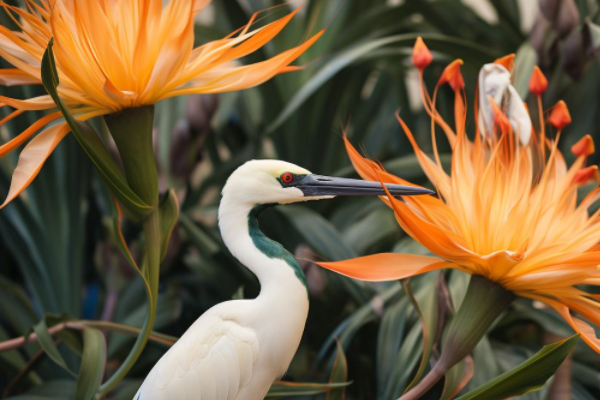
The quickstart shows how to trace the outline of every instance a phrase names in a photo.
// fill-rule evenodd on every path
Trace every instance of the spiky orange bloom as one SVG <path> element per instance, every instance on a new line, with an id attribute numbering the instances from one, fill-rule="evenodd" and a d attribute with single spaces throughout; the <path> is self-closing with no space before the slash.
<path id="1" fill-rule="evenodd" d="M 12 31 L 0 25 L 0 56 L 16 68 L 0 70 L 0 83 L 7 86 L 41 84 L 41 61 L 49 41 L 54 37 L 54 52 L 60 80 L 59 94 L 78 120 L 84 121 L 93 117 L 114 113 L 124 109 L 149 105 L 170 97 L 195 93 L 217 93 L 245 89 L 262 83 L 277 74 L 297 69 L 289 65 L 318 39 L 322 31 L 300 45 L 262 62 L 248 65 L 239 65 L 237 60 L 259 49 L 276 36 L 292 18 L 297 10 L 276 21 L 256 29 L 251 28 L 257 18 L 256 13 L 246 26 L 226 37 L 194 48 L 194 18 L 211 0 L 171 0 L 163 7 L 163 0 L 26 0 L 27 9 L 19 8 L 0 2 L 20 30 Z M 43 131 L 28 144 L 21 154 L 18 165 L 14 173 L 10 191 L 3 207 L 29 185 L 55 147 L 69 131 L 67 124 L 61 121 Z M 0 105 L 15 108 L 13 112 L 0 122 L 2 124 L 28 110 L 52 110 L 56 107 L 49 95 L 39 97 L 22 100 L 0 96 Z M 62 117 L 57 110 L 40 119 L 12 140 L 0 146 L 0 157 L 15 149 L 46 126 Z"/>
<path id="2" fill-rule="evenodd" d="M 582 336 L 589 346 L 600 352 L 600 342 L 589 323 L 600 325 L 600 296 L 585 292 L 578 284 L 600 285 L 600 210 L 589 215 L 588 208 L 600 198 L 600 189 L 593 190 L 581 203 L 577 203 L 577 189 L 590 179 L 598 179 L 597 167 L 585 167 L 586 159 L 594 145 L 588 135 L 573 148 L 577 158 L 569 168 L 557 146 L 560 131 L 556 132 L 555 139 L 545 139 L 544 126 L 537 132 L 533 130 L 527 110 L 510 84 L 508 72 L 503 66 L 487 64 L 480 75 L 479 115 L 474 141 L 465 134 L 464 92 L 460 87 L 456 92 L 455 130 L 442 119 L 421 81 L 425 109 L 446 135 L 453 149 L 451 171 L 443 170 L 434 144 L 434 157 L 429 157 L 421 150 L 408 126 L 398 117 L 399 122 L 411 142 L 419 162 L 429 179 L 437 188 L 440 198 L 429 196 L 408 196 L 400 200 L 390 197 L 381 198 L 394 210 L 397 221 L 409 235 L 439 257 L 403 254 L 378 254 L 340 262 L 323 262 L 319 265 L 347 276 L 370 281 L 383 281 L 407 278 L 433 270 L 452 268 L 474 275 L 483 276 L 520 296 L 544 302 L 554 309 Z M 409 183 L 384 171 L 379 164 L 362 157 L 346 139 L 347 150 L 355 168 L 364 179 L 403 184 Z M 566 108 L 563 102 L 559 109 L 564 117 Z"/>

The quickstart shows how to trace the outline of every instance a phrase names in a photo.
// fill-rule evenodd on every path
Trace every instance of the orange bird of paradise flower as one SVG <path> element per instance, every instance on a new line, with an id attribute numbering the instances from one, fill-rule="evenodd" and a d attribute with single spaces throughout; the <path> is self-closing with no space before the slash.
<path id="1" fill-rule="evenodd" d="M 0 83 L 6 86 L 41 84 L 41 61 L 49 41 L 54 37 L 54 51 L 60 82 L 58 93 L 79 122 L 126 109 L 151 105 L 163 99 L 187 94 L 217 93 L 245 89 L 261 84 L 277 74 L 299 69 L 290 65 L 322 35 L 322 30 L 303 43 L 264 61 L 242 66 L 237 60 L 259 49 L 276 36 L 296 14 L 296 10 L 276 21 L 252 30 L 257 14 L 244 27 L 222 39 L 213 41 L 194 48 L 194 18 L 211 0 L 172 0 L 164 6 L 161 0 L 26 0 L 26 9 L 0 3 L 20 30 L 16 32 L 0 25 L 0 56 L 15 67 L 0 70 Z M 59 111 L 54 111 L 38 120 L 10 141 L 0 145 L 0 158 L 12 151 L 37 134 L 21 152 L 8 195 L 1 208 L 15 198 L 30 184 L 54 149 L 70 130 Z M 15 109 L 0 122 L 4 124 L 26 111 L 56 109 L 55 104 L 49 95 L 26 99 L 17 99 L 0 96 L 1 106 Z"/>
<path id="2" fill-rule="evenodd" d="M 565 103 L 561 101 L 548 112 L 547 125 L 541 106 L 541 95 L 549 84 L 537 66 L 530 81 L 530 92 L 538 97 L 539 128 L 535 131 L 527 109 L 510 82 L 513 56 L 505 57 L 483 67 L 479 77 L 479 96 L 476 113 L 476 134 L 473 142 L 468 138 L 465 129 L 466 114 L 464 84 L 460 71 L 461 60 L 451 63 L 445 70 L 431 96 L 424 87 L 423 70 L 433 59 L 423 41 L 418 38 L 413 55 L 413 62 L 420 72 L 421 94 L 425 109 L 431 118 L 433 128 L 440 127 L 453 149 L 450 172 L 442 168 L 432 129 L 433 158 L 421 150 L 409 128 L 398 115 L 398 120 L 411 143 L 421 166 L 429 179 L 437 188 L 440 198 L 429 196 L 404 197 L 401 201 L 390 196 L 382 198 L 394 211 L 397 221 L 404 230 L 438 257 L 389 253 L 372 255 L 339 262 L 319 262 L 321 266 L 347 276 L 368 281 L 385 281 L 407 278 L 430 271 L 451 268 L 486 278 L 519 296 L 544 302 L 563 317 L 591 348 L 600 353 L 600 342 L 590 324 L 600 325 L 600 296 L 585 292 L 580 285 L 600 285 L 600 210 L 590 215 L 587 208 L 600 199 L 600 189 L 596 188 L 578 204 L 577 188 L 591 180 L 598 181 L 597 166 L 586 166 L 586 160 L 594 151 L 594 143 L 588 134 L 570 149 L 577 158 L 569 168 L 557 146 L 561 130 L 572 121 Z M 349 142 L 345 140 L 348 153 L 356 170 L 365 179 L 406 185 L 410 183 L 384 171 L 380 165 L 361 156 Z M 447 83 L 455 92 L 455 127 L 448 124 L 435 108 L 437 89 Z M 548 128 L 555 131 L 554 140 L 547 135 Z"/>

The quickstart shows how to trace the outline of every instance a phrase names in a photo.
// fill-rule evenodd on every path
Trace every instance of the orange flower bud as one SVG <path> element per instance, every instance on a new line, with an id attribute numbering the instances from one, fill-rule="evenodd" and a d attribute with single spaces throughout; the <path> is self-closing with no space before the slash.
<path id="1" fill-rule="evenodd" d="M 501 132 L 508 132 L 512 129 L 511 124 L 508 118 L 504 112 L 500 108 L 493 98 L 494 97 L 488 96 L 492 109 L 494 117 L 494 121 L 495 125 L 499 128 Z"/>
<path id="2" fill-rule="evenodd" d="M 595 148 L 594 143 L 592 137 L 588 134 L 582 138 L 575 144 L 570 148 L 573 154 L 578 157 L 582 156 L 586 156 L 586 157 L 591 155 L 595 152 Z"/>
<path id="3" fill-rule="evenodd" d="M 582 169 L 576 172 L 574 176 L 573 181 L 577 184 L 581 185 L 585 184 L 591 180 L 598 182 L 599 180 L 598 166 L 594 165 L 595 166 L 590 166 Z"/>
<path id="4" fill-rule="evenodd" d="M 420 70 L 424 69 L 433 61 L 433 56 L 425 44 L 421 37 L 417 37 L 413 50 L 412 61 L 413 65 Z"/>
<path id="5" fill-rule="evenodd" d="M 537 96 L 543 94 L 546 90 L 548 86 L 548 82 L 545 76 L 542 72 L 538 66 L 535 66 L 530 80 L 529 87 L 530 92 Z"/>
<path id="6" fill-rule="evenodd" d="M 499 58 L 494 61 L 495 64 L 498 64 L 503 66 L 510 72 L 512 72 L 514 67 L 514 62 L 515 54 L 510 54 L 503 57 Z"/>
<path id="7" fill-rule="evenodd" d="M 463 63 L 462 59 L 457 59 L 448 65 L 443 72 L 438 82 L 438 86 L 447 83 L 456 91 L 464 88 L 465 84 L 464 80 L 460 71 L 460 67 Z"/>
<path id="8" fill-rule="evenodd" d="M 570 124 L 572 120 L 568 109 L 565 102 L 561 100 L 553 108 L 548 121 L 550 124 L 559 130 L 562 130 L 566 125 Z"/>

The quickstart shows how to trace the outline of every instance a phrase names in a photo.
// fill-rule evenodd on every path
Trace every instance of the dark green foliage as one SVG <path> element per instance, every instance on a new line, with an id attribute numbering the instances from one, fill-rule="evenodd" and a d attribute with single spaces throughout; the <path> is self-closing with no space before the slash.
<path id="1" fill-rule="evenodd" d="M 309 0 L 307 5 L 275 41 L 248 59 L 254 62 L 293 46 L 312 32 L 327 26 L 327 33 L 297 62 L 306 68 L 276 78 L 256 88 L 218 96 L 218 101 L 199 101 L 196 96 L 166 100 L 156 105 L 155 128 L 161 190 L 172 187 L 182 203 L 179 221 L 163 254 L 155 331 L 178 337 L 209 307 L 231 298 L 243 285 L 246 298 L 258 295 L 257 279 L 231 256 L 221 241 L 216 222 L 219 194 L 230 172 L 249 159 L 277 158 L 298 164 L 318 174 L 355 177 L 339 134 L 346 130 L 351 141 L 393 173 L 419 184 L 429 184 L 393 114 L 399 110 L 426 152 L 430 151 L 430 121 L 423 111 L 411 108 L 413 97 L 410 87 L 417 82 L 409 58 L 415 38 L 421 34 L 436 56 L 424 76 L 431 91 L 445 65 L 456 58 L 463 58 L 469 111 L 468 121 L 473 121 L 472 102 L 480 66 L 508 53 L 517 52 L 515 87 L 526 97 L 530 71 L 538 62 L 551 83 L 543 102 L 547 108 L 560 99 L 566 100 L 574 120 L 560 138 L 564 150 L 588 132 L 600 144 L 600 68 L 597 0 L 575 1 L 581 16 L 574 31 L 587 35 L 591 47 L 575 55 L 561 51 L 567 39 L 558 40 L 546 29 L 541 46 L 522 29 L 518 0 L 490 0 L 496 22 L 490 22 L 459 0 L 406 0 L 400 3 L 383 0 Z M 340 349 L 344 349 L 347 377 L 346 400 L 394 400 L 404 392 L 418 372 L 431 366 L 423 360 L 423 325 L 431 326 L 432 312 L 449 317 L 461 304 L 469 278 L 456 271 L 411 278 L 410 294 L 397 282 L 369 285 L 321 270 L 306 259 L 338 260 L 383 251 L 428 254 L 399 228 L 390 211 L 376 198 L 342 198 L 265 210 L 259 218 L 262 231 L 299 258 L 312 303 L 303 341 L 285 380 L 308 382 L 340 382 Z M 112 199 L 103 182 L 108 179 L 128 197 L 125 177 L 108 161 L 109 152 L 94 160 L 106 162 L 111 176 L 100 176 L 72 134 L 61 143 L 28 190 L 0 213 L 0 341 L 19 337 L 42 321 L 46 313 L 66 313 L 70 319 L 108 320 L 140 328 L 146 311 L 144 286 L 122 255 L 112 233 Z M 0 397 L 11 395 L 15 399 L 73 399 L 76 392 L 89 397 L 89 387 L 97 385 L 103 345 L 93 327 L 84 332 L 67 330 L 71 336 L 54 336 L 43 353 L 36 343 L 0 354 Z M 573 332 L 555 313 L 519 298 L 471 354 L 474 368 L 462 364 L 448 379 L 447 390 L 442 381 L 424 398 L 435 400 L 460 384 L 462 374 L 474 374 L 462 395 L 526 361 L 548 342 L 549 333 L 565 337 Z M 246 23 L 254 11 L 284 3 L 276 0 L 214 0 L 215 20 L 196 24 L 196 44 L 220 38 Z M 575 400 L 600 398 L 600 357 L 581 344 L 572 352 L 572 395 Z M 152 366 L 165 351 L 165 343 L 151 341 L 129 375 L 107 399 L 130 400 Z M 105 381 L 125 358 L 135 339 L 112 331 L 107 333 Z M 1 127 L 0 142 L 23 131 L 41 114 L 31 111 Z M 6 194 L 17 156 L 17 152 L 0 160 L 0 193 Z M 137 257 L 142 236 L 139 224 L 124 222 L 123 234 Z M 0 93 L 19 99 L 45 94 L 42 87 L 1 87 Z M 442 87 L 436 100 L 440 111 L 451 123 L 454 93 Z M 327 388 L 318 385 L 298 390 L 296 399 L 307 399 Z M 424 345 L 433 357 L 439 356 L 440 334 Z M 438 143 L 444 164 L 450 163 L 449 147 L 440 134 Z M 73 372 L 86 371 L 86 379 L 79 381 L 54 363 L 57 359 Z M 528 400 L 545 399 L 552 381 L 540 391 L 522 396 Z M 4 12 L 0 12 L 0 24 L 14 26 Z M 274 11 L 278 17 L 291 9 L 287 3 Z M 48 328 L 60 322 L 45 317 Z M 82 128 L 81 139 L 85 148 L 86 130 Z M 474 122 L 466 124 L 472 136 Z"/>

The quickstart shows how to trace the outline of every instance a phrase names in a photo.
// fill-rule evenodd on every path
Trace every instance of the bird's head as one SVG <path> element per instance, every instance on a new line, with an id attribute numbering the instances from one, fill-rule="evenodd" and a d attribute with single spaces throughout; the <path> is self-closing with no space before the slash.
<path id="1" fill-rule="evenodd" d="M 239 167 L 229 178 L 223 190 L 223 194 L 235 199 L 240 202 L 254 204 L 285 204 L 313 200 L 326 199 L 341 195 L 352 195 L 356 196 L 371 195 L 386 195 L 380 182 L 366 181 L 355 179 L 339 178 L 313 174 L 309 171 L 292 163 L 276 160 L 252 160 Z M 393 184 L 386 184 L 388 191 L 395 196 L 429 194 L 435 193 L 427 189 Z"/>

